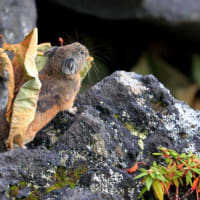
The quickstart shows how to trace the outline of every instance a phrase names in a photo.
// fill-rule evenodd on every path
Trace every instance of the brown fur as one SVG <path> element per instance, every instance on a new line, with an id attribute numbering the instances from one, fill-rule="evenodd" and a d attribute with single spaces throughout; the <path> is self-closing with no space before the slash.
<path id="1" fill-rule="evenodd" d="M 8 149 L 13 149 L 13 143 L 11 142 L 17 143 L 20 147 L 27 143 L 33 140 L 37 132 L 42 128 L 56 116 L 56 114 L 63 110 L 68 110 L 66 109 L 72 108 L 73 104 L 81 85 L 80 76 L 80 71 L 85 64 L 86 60 L 89 55 L 88 50 L 82 45 L 78 43 L 72 43 L 74 44 L 59 47 L 55 50 L 49 56 L 49 60 L 44 69 L 39 73 L 39 77 L 42 83 L 42 87 L 39 96 L 36 113 L 35 117 L 33 121 L 29 126 L 25 134 L 26 135 L 19 136 L 22 138 L 14 138 L 14 141 L 7 141 L 6 145 Z M 68 75 L 61 73 L 61 66 L 63 65 L 63 61 L 67 58 L 71 58 L 75 59 L 76 63 L 76 72 L 72 74 Z"/>

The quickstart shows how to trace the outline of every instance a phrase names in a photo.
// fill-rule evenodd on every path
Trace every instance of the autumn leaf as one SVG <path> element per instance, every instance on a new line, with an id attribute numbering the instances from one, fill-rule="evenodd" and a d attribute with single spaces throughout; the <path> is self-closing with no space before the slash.
<path id="1" fill-rule="evenodd" d="M 36 61 L 35 60 L 36 64 L 36 65 L 38 72 L 42 69 L 43 69 L 48 60 L 48 57 L 44 55 L 45 52 L 52 47 L 50 43 L 41 43 L 43 44 L 39 44 L 37 48 L 37 52 Z"/>
<path id="2" fill-rule="evenodd" d="M 197 187 L 199 182 L 199 177 L 195 178 L 195 180 L 193 182 L 192 187 L 192 191 L 196 190 Z"/>
<path id="3" fill-rule="evenodd" d="M 139 168 L 138 163 L 135 163 L 131 168 L 124 170 L 131 174 L 132 172 L 133 174 L 136 170 L 137 172 L 138 166 Z"/>
<path id="4" fill-rule="evenodd" d="M 23 73 L 23 80 L 25 81 L 20 88 L 19 91 L 16 96 L 15 100 L 13 104 L 13 110 L 11 120 L 9 136 L 7 142 L 6 140 L 6 145 L 8 149 L 14 148 L 13 147 L 13 143 L 15 143 L 22 147 L 23 143 L 23 137 L 29 125 L 33 120 L 34 119 L 37 105 L 37 102 L 41 85 L 40 81 L 38 77 L 38 71 L 35 62 L 36 57 L 37 53 L 37 42 L 38 38 L 37 33 L 37 29 L 35 28 L 25 39 L 22 43 L 22 46 L 26 44 L 26 53 L 24 58 L 23 59 L 24 61 L 23 66 L 24 64 Z M 23 55 L 18 55 L 19 57 L 18 58 L 22 56 Z M 21 45 L 17 45 L 15 46 L 19 46 Z M 24 53 L 23 51 L 22 54 Z"/>
<path id="5" fill-rule="evenodd" d="M 14 56 L 12 60 L 12 70 L 14 73 L 14 84 L 10 84 L 9 91 L 10 91 L 9 96 L 9 97 L 6 116 L 7 120 L 10 121 L 11 109 L 13 98 L 18 92 L 20 88 L 26 80 L 25 81 L 26 77 L 24 73 L 24 66 L 25 58 L 27 51 L 30 46 L 30 42 L 32 38 L 32 35 L 35 30 L 36 33 L 37 29 L 35 28 L 32 32 L 28 34 L 22 42 L 17 44 L 7 44 L 5 41 L 5 40 L 1 34 L 1 38 L 3 39 L 3 44 L 2 48 L 7 51 L 15 53 L 14 54 Z M 12 73 L 9 72 L 9 77 L 12 77 Z M 11 94 L 11 90 L 12 91 L 14 90 L 14 94 Z M 14 89 L 12 88 L 10 88 L 14 86 Z"/>
<path id="6" fill-rule="evenodd" d="M 3 38 L 3 49 L 14 53 L 14 57 L 12 61 L 13 68 L 14 72 L 15 84 L 15 93 L 17 93 L 22 84 L 24 77 L 24 61 L 27 49 L 28 49 L 32 35 L 32 31 L 31 33 L 29 33 L 21 43 L 15 44 L 7 44 Z"/>

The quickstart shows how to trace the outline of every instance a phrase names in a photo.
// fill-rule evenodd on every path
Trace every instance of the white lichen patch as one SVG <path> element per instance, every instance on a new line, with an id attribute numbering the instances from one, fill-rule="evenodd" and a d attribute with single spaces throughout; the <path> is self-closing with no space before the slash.
<path id="1" fill-rule="evenodd" d="M 199 118 L 197 116 L 197 111 L 196 111 L 192 109 L 187 105 L 186 104 L 176 103 L 175 106 L 177 109 L 179 113 L 179 119 L 178 123 L 180 127 L 182 127 L 184 131 L 189 133 L 192 134 L 196 134 L 198 130 L 200 127 Z"/>
<path id="2" fill-rule="evenodd" d="M 138 144 L 141 150 L 144 150 L 144 143 L 142 139 L 139 139 L 138 142 Z"/>
<path id="3" fill-rule="evenodd" d="M 135 192 L 135 188 L 128 188 L 128 195 L 130 199 L 132 199 L 134 195 Z M 139 193 L 139 192 L 138 191 L 138 193 Z"/>
<path id="4" fill-rule="evenodd" d="M 58 130 L 55 130 L 53 126 L 50 126 L 44 129 L 44 130 L 49 137 L 51 142 L 51 144 L 55 144 L 56 143 L 58 139 L 57 134 L 60 130 L 56 131 Z"/>
<path id="5" fill-rule="evenodd" d="M 123 175 L 117 172 L 114 172 L 111 168 L 109 171 L 109 175 L 105 174 L 99 174 L 95 173 L 91 179 L 91 183 L 92 183 L 90 186 L 90 190 L 93 192 L 104 192 L 109 193 L 113 195 L 117 195 L 115 194 L 122 195 L 124 193 L 123 189 L 119 187 L 116 186 L 122 182 L 123 178 Z"/>
<path id="6" fill-rule="evenodd" d="M 163 115 L 162 121 L 165 126 L 166 129 L 170 132 L 169 135 L 174 141 L 178 141 L 180 136 L 179 137 L 178 133 L 183 132 L 187 135 L 186 136 L 185 140 L 191 140 L 195 134 L 199 133 L 200 126 L 198 114 L 198 111 L 196 111 L 191 108 L 187 105 L 181 102 L 178 102 L 174 104 L 174 105 L 178 112 L 177 113 L 173 113 L 170 115 Z M 196 153 L 195 146 L 192 146 L 195 148 L 190 148 L 188 149 L 193 149 Z"/>
<path id="7" fill-rule="evenodd" d="M 91 136 L 93 137 L 93 138 L 95 142 L 94 142 L 92 150 L 97 154 L 103 156 L 107 158 L 108 156 L 108 154 L 105 147 L 105 143 L 103 138 L 102 138 L 101 134 L 96 134 Z"/>
<path id="8" fill-rule="evenodd" d="M 124 71 L 121 71 L 120 74 L 121 75 L 120 78 L 120 83 L 126 87 L 127 88 L 128 88 L 131 93 L 135 95 L 141 95 L 146 91 L 149 89 L 143 85 L 142 82 L 131 76 L 130 75 L 130 74 Z M 137 74 L 133 73 L 131 74 L 135 74 L 135 75 Z"/>
<path id="9" fill-rule="evenodd" d="M 122 143 L 119 143 L 115 148 L 115 152 L 117 156 L 118 157 L 120 157 L 122 158 L 126 155 L 125 154 L 122 147 Z"/>
<path id="10" fill-rule="evenodd" d="M 64 167 L 66 166 L 66 162 L 68 161 L 69 157 L 69 156 L 66 151 L 62 150 L 64 151 L 59 151 L 60 161 L 60 165 Z"/>
<path id="11" fill-rule="evenodd" d="M 188 146 L 188 148 L 185 148 L 185 152 L 188 153 L 193 152 L 194 153 L 195 151 L 195 156 L 196 154 L 199 158 L 200 156 L 200 154 L 197 150 L 196 152 L 195 144 L 193 143 L 189 143 Z"/>

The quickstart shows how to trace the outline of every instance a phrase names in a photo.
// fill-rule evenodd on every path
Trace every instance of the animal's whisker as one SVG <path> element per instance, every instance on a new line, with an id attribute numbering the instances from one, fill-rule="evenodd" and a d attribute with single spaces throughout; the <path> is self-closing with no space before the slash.
<path id="1" fill-rule="evenodd" d="M 101 79 L 98 73 L 97 65 L 96 64 L 94 60 L 93 63 L 94 66 L 93 67 L 94 73 L 96 76 L 99 82 L 100 78 Z"/>
<path id="2" fill-rule="evenodd" d="M 107 58 L 102 58 L 106 56 L 99 56 L 95 55 L 94 57 L 93 55 L 94 59 L 99 60 L 104 63 L 108 62 L 105 60 L 112 60 L 109 58 L 105 59 Z"/>

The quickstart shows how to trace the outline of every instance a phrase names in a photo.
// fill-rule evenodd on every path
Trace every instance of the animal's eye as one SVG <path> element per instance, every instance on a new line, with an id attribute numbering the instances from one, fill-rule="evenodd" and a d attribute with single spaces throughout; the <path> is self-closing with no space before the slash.
<path id="1" fill-rule="evenodd" d="M 82 54 L 80 55 L 84 55 L 84 51 L 79 52 Z"/>

